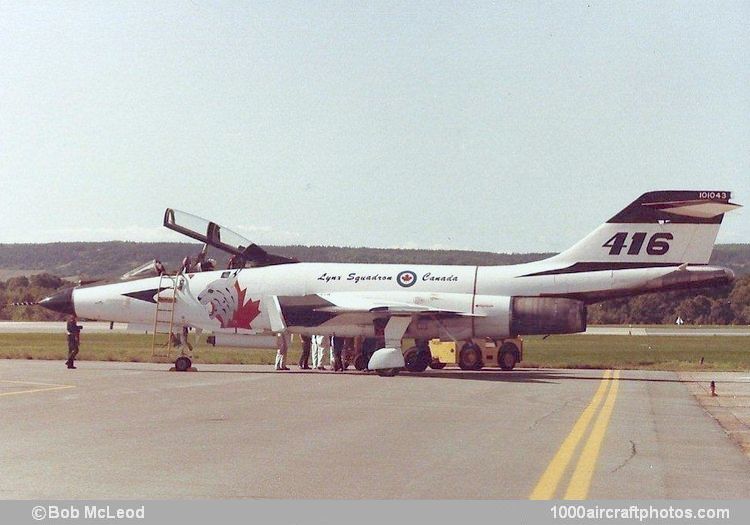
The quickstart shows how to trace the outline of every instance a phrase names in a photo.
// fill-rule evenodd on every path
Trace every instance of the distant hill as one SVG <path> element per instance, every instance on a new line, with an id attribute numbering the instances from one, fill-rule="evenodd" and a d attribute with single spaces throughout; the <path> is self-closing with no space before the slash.
<path id="1" fill-rule="evenodd" d="M 66 278 L 89 277 L 111 277 L 118 276 L 151 259 L 160 259 L 170 269 L 176 268 L 184 256 L 197 254 L 202 245 L 191 243 L 147 243 L 112 241 L 33 244 L 0 244 L 0 274 L 7 278 L 12 276 L 45 272 Z M 356 248 L 321 246 L 267 246 L 268 252 L 309 262 L 331 262 L 472 265 L 507 265 L 539 260 L 554 254 L 547 253 L 508 254 L 476 251 Z M 733 244 L 729 245 L 717 245 L 712 255 L 711 263 L 731 268 L 738 276 L 750 274 L 750 244 Z M 227 259 L 227 254 L 213 253 L 220 267 L 224 267 Z"/>
<path id="2" fill-rule="evenodd" d="M 203 245 L 191 243 L 145 243 L 113 241 L 34 244 L 0 244 L 0 271 L 12 276 L 44 272 L 63 277 L 111 277 L 118 276 L 151 259 L 159 259 L 170 269 L 177 267 L 185 255 L 196 255 Z M 485 252 L 438 250 L 416 250 L 330 247 L 326 246 L 273 246 L 266 249 L 271 253 L 309 262 L 333 262 L 471 265 L 508 265 L 541 259 L 553 254 L 501 254 Z M 222 252 L 211 252 L 220 267 L 225 267 L 228 256 Z"/>

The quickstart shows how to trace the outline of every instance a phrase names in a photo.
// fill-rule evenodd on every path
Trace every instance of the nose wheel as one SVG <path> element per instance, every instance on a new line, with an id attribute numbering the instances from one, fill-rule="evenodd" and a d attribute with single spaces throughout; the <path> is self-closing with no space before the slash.
<path id="1" fill-rule="evenodd" d="M 192 364 L 191 359 L 185 356 L 181 356 L 176 359 L 175 364 L 175 370 L 179 372 L 183 372 L 187 371 L 191 368 Z"/>

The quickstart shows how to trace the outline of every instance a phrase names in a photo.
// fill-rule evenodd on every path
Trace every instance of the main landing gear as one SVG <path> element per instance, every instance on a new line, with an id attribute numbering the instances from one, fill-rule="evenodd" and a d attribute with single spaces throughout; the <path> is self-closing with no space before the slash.
<path id="1" fill-rule="evenodd" d="M 404 353 L 405 369 L 410 372 L 424 372 L 431 363 L 432 362 L 432 358 L 428 342 L 423 340 L 419 340 L 416 345 L 411 347 Z"/>

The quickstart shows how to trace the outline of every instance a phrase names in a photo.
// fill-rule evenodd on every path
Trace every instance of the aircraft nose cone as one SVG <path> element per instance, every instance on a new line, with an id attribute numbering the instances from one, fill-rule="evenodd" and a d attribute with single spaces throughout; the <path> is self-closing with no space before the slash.
<path id="1" fill-rule="evenodd" d="M 74 288 L 70 288 L 52 295 L 41 300 L 38 304 L 48 309 L 61 313 L 75 315 L 72 293 Z"/>

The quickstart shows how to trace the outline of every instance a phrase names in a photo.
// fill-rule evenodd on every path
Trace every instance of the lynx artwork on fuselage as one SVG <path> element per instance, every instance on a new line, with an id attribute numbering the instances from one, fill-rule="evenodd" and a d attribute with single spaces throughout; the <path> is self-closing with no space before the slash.
<path id="1" fill-rule="evenodd" d="M 185 272 L 165 279 L 154 277 L 70 289 L 42 300 L 40 305 L 88 319 L 148 325 L 153 320 L 160 296 L 174 296 L 174 323 L 213 333 L 229 345 L 254 347 L 254 337 L 283 333 L 352 337 L 383 338 L 386 344 L 371 356 L 368 367 L 389 376 L 406 365 L 401 348 L 401 339 L 463 341 L 479 338 L 501 339 L 525 335 L 578 333 L 586 330 L 586 305 L 602 301 L 658 291 L 721 285 L 734 279 L 731 270 L 707 265 L 724 214 L 739 206 L 730 202 L 730 191 L 657 191 L 647 192 L 565 252 L 545 260 L 509 266 L 453 266 L 393 264 L 306 263 L 272 255 L 217 224 L 169 208 L 166 212 L 163 225 L 245 260 L 251 267 L 191 273 Z"/>

